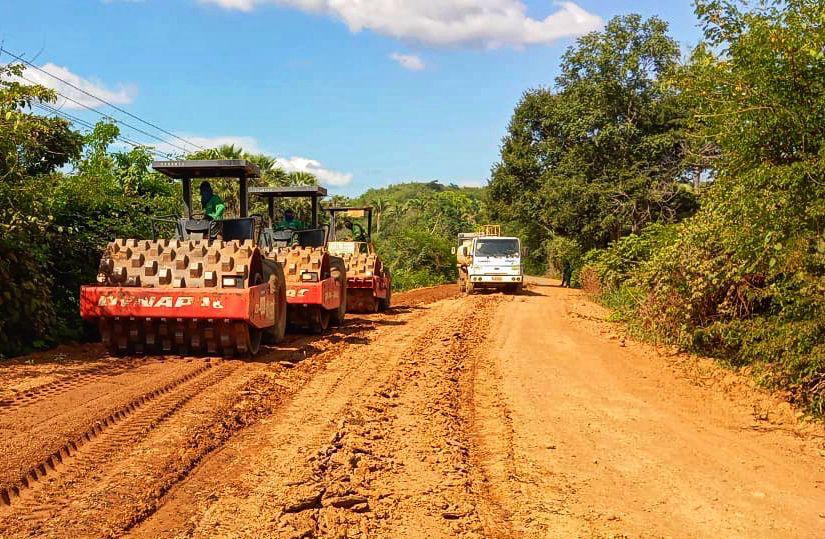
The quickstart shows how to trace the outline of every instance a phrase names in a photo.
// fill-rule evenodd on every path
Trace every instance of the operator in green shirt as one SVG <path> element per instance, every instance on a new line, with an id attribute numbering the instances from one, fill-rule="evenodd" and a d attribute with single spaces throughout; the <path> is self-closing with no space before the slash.
<path id="1" fill-rule="evenodd" d="M 211 184 L 205 181 L 200 184 L 200 191 L 202 208 L 205 218 L 213 220 L 222 220 L 226 207 L 225 203 L 218 195 L 214 193 Z"/>
<path id="2" fill-rule="evenodd" d="M 345 229 L 349 230 L 351 234 L 353 241 L 360 242 L 367 242 L 367 237 L 363 227 L 359 224 L 348 219 L 344 221 L 344 225 Z"/>
<path id="3" fill-rule="evenodd" d="M 276 226 L 276 230 L 303 230 L 306 228 L 306 224 L 296 218 L 294 212 L 290 209 L 286 209 L 284 213 L 284 217 Z"/>

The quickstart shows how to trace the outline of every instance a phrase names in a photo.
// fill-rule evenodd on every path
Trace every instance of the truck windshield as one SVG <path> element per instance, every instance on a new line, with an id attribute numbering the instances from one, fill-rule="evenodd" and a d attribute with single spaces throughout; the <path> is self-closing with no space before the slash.
<path id="1" fill-rule="evenodd" d="M 479 239 L 476 243 L 476 247 L 475 252 L 476 256 L 485 257 L 506 257 L 508 258 L 519 257 L 519 244 L 517 239 Z"/>

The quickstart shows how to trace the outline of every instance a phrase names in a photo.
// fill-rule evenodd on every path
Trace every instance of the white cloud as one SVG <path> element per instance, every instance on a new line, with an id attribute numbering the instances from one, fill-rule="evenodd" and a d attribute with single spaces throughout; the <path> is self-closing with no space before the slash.
<path id="1" fill-rule="evenodd" d="M 389 55 L 390 58 L 395 61 L 405 69 L 413 71 L 419 71 L 425 69 L 426 65 L 424 61 L 417 55 L 406 55 L 395 52 Z"/>
<path id="2" fill-rule="evenodd" d="M 86 79 L 72 72 L 68 68 L 49 63 L 40 66 L 41 71 L 31 67 L 27 67 L 20 82 L 28 84 L 35 83 L 55 90 L 69 99 L 58 96 L 57 106 L 67 109 L 81 109 L 85 107 L 98 108 L 104 105 L 99 101 L 48 74 L 54 75 L 64 80 L 72 85 L 115 105 L 124 105 L 132 103 L 137 94 L 137 88 L 133 85 L 118 84 L 116 88 L 112 89 L 97 81 Z"/>
<path id="3" fill-rule="evenodd" d="M 197 0 L 203 4 L 215 4 L 226 9 L 248 12 L 253 10 L 256 4 L 263 3 L 258 0 Z"/>
<path id="4" fill-rule="evenodd" d="M 288 172 L 307 172 L 315 175 L 318 179 L 320 184 L 329 186 L 340 187 L 348 185 L 352 180 L 353 176 L 351 173 L 347 173 L 331 170 L 323 166 L 319 161 L 303 157 L 291 157 L 289 158 L 277 158 L 278 165 Z"/>
<path id="5" fill-rule="evenodd" d="M 557 11 L 542 19 L 531 18 L 527 13 L 527 7 L 521 0 L 199 0 L 200 3 L 213 4 L 229 10 L 251 11 L 260 5 L 273 4 L 295 8 L 307 12 L 327 15 L 342 20 L 352 32 L 359 32 L 365 29 L 396 38 L 416 40 L 433 46 L 458 45 L 482 45 L 487 47 L 520 46 L 550 43 L 561 38 L 579 35 L 600 28 L 604 20 L 570 1 L 556 2 Z"/>

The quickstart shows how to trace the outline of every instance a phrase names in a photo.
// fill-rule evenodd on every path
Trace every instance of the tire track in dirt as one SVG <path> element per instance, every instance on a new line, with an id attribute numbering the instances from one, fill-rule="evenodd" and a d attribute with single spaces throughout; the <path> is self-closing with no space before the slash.
<path id="1" fill-rule="evenodd" d="M 501 377 L 489 355 L 478 350 L 472 359 L 465 387 L 462 408 L 466 423 L 471 451 L 471 465 L 473 487 L 482 503 L 478 506 L 480 518 L 489 537 L 502 538 L 519 536 L 513 530 L 511 507 L 512 493 L 505 487 L 521 479 L 516 466 L 513 421 L 511 412 L 501 391 Z M 494 319 L 491 315 L 489 323 Z"/>
<path id="2" fill-rule="evenodd" d="M 133 535 L 145 537 L 161 534 L 195 536 L 288 536 L 306 523 L 307 529 L 320 530 L 319 526 L 333 526 L 320 517 L 313 491 L 321 484 L 334 483 L 332 476 L 325 476 L 330 461 L 350 454 L 329 449 L 347 439 L 341 429 L 349 431 L 350 421 L 360 424 L 367 413 L 383 417 L 383 406 L 375 397 L 387 383 L 397 383 L 411 375 L 398 372 L 399 362 L 405 357 L 423 352 L 427 346 L 445 347 L 444 340 L 433 340 L 458 320 L 469 310 L 462 300 L 449 300 L 427 307 L 404 309 L 374 319 L 377 327 L 365 340 L 351 340 L 325 370 L 315 376 L 278 412 L 235 440 L 206 462 L 191 477 L 171 491 L 157 512 L 133 530 Z M 364 506 L 362 495 L 337 492 L 330 486 L 326 502 L 321 496 L 320 505 L 330 514 L 356 514 L 365 509 L 372 513 L 371 505 Z M 359 454 L 364 463 L 371 462 L 375 474 L 379 468 L 363 453 Z M 439 508 L 438 518 L 442 523 L 445 518 L 441 513 L 450 509 Z"/>
<path id="3" fill-rule="evenodd" d="M 201 360 L 165 365 L 159 362 L 148 363 L 115 376 L 94 375 L 83 384 L 50 399 L 18 408 L 0 411 L 0 451 L 3 461 L 0 471 L 0 504 L 9 503 L 14 496 L 44 475 L 69 452 L 75 449 L 71 446 L 81 444 L 88 438 L 95 436 L 133 411 L 147 401 L 203 372 L 209 365 Z"/>
<path id="4" fill-rule="evenodd" d="M 0 365 L 0 379 L 13 379 L 22 387 L 60 386 L 60 378 L 37 386 L 25 382 L 63 375 L 69 370 L 76 383 L 62 391 L 40 390 L 43 397 L 19 407 L 0 409 L 0 434 L 11 433 L 4 442 L 8 448 L 21 438 L 30 440 L 19 460 L 10 452 L 2 453 L 0 471 L 17 467 L 27 471 L 28 487 L 21 490 L 22 480 L 6 492 L 10 506 L 0 503 L 0 537 L 118 536 L 152 519 L 161 503 L 179 491 L 185 491 L 191 475 L 230 452 L 224 445 L 262 420 L 267 421 L 332 364 L 351 369 L 371 355 L 375 333 L 404 332 L 404 319 L 423 318 L 427 302 L 456 295 L 451 286 L 413 292 L 408 303 L 383 314 L 351 317 L 345 326 L 324 337 L 296 335 L 278 347 L 268 349 L 254 361 L 219 361 L 209 368 L 207 362 L 174 357 L 169 362 L 126 358 L 134 368 L 117 375 L 118 366 L 96 366 L 93 372 L 111 374 L 80 378 L 83 367 L 64 356 L 40 365 L 28 363 L 17 370 Z M 155 393 L 161 383 L 186 377 L 193 370 L 205 370 L 165 392 Z M 340 380 L 329 387 L 332 392 L 346 391 L 351 380 Z M 150 396 L 132 409 L 130 404 L 149 392 Z M 56 439 L 66 448 L 52 451 Z M 222 469 L 218 471 L 217 480 L 228 480 Z M 396 296 L 402 303 L 407 293 Z"/>
<path id="5" fill-rule="evenodd" d="M 158 500 L 177 483 L 183 480 L 207 456 L 239 431 L 267 416 L 283 401 L 285 395 L 296 390 L 323 365 L 327 357 L 334 357 L 334 350 L 345 344 L 327 344 L 326 351 L 319 350 L 325 343 L 301 344 L 302 337 L 294 339 L 292 350 L 268 352 L 269 361 L 221 361 L 206 374 L 160 398 L 101 436 L 85 443 L 71 458 L 58 465 L 47 481 L 36 486 L 4 511 L 0 511 L 0 537 L 25 536 L 63 537 L 70 533 L 85 536 L 105 536 L 120 535 L 153 513 Z M 368 323 L 352 324 L 355 332 L 368 331 Z"/>
<path id="6" fill-rule="evenodd" d="M 53 380 L 44 384 L 17 391 L 7 397 L 0 399 L 0 412 L 4 409 L 14 409 L 34 404 L 44 399 L 50 399 L 81 386 L 114 376 L 137 367 L 138 363 L 131 361 L 127 362 L 115 361 L 109 364 L 95 366 L 89 369 L 83 369 L 79 372 L 60 376 Z"/>
<path id="7" fill-rule="evenodd" d="M 20 484 L 0 493 L 6 505 L 12 505 L 15 513 L 26 513 L 31 517 L 45 512 L 46 507 L 64 507 L 65 503 L 55 504 L 52 499 L 44 503 L 41 488 L 48 491 L 56 485 L 64 485 L 76 482 L 78 478 L 86 476 L 92 468 L 103 465 L 111 459 L 116 458 L 115 453 L 117 448 L 133 444 L 173 414 L 196 394 L 228 375 L 232 369 L 222 365 L 212 369 L 209 363 L 203 363 L 201 367 L 148 393 L 142 395 L 103 419 L 97 422 L 79 437 L 64 444 L 58 451 L 36 466 L 21 480 Z M 44 478 L 49 478 L 48 485 L 44 484 Z"/>
<path id="8" fill-rule="evenodd" d="M 350 409 L 330 443 L 317 453 L 311 481 L 297 486 L 295 501 L 284 506 L 280 530 L 292 536 L 351 537 L 442 537 L 446 536 L 490 537 L 481 520 L 478 507 L 486 505 L 474 486 L 469 440 L 462 412 L 462 402 L 468 379 L 469 360 L 484 343 L 490 313 L 502 298 L 501 296 L 466 298 L 461 309 L 414 342 L 402 355 L 393 374 L 370 395 L 364 394 Z"/>

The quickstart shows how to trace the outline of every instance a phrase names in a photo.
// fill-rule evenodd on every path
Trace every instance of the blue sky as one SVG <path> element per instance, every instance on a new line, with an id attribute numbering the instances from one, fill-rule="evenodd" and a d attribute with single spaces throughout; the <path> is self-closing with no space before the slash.
<path id="1" fill-rule="evenodd" d="M 5 49 L 24 54 L 39 66 L 77 84 L 170 131 L 201 144 L 236 141 L 251 149 L 278 156 L 287 168 L 312 170 L 337 193 L 356 194 L 370 187 L 405 181 L 437 181 L 479 185 L 486 181 L 514 106 L 525 89 L 552 84 L 562 52 L 581 33 L 618 14 L 633 12 L 661 17 L 670 23 L 672 35 L 686 48 L 700 40 L 690 1 L 635 1 L 579 0 L 575 4 L 533 0 L 360 0 L 25 0 L 0 0 L 0 41 Z M 67 102 L 64 111 L 91 120 L 96 116 Z M 57 84 L 44 74 L 29 69 L 27 77 Z M 126 128 L 124 134 L 138 141 L 151 140 Z M 11 59 L 0 55 L 0 64 Z"/>

